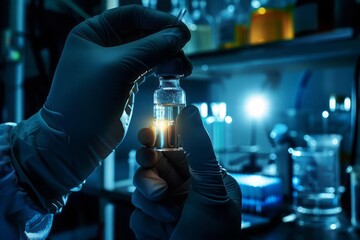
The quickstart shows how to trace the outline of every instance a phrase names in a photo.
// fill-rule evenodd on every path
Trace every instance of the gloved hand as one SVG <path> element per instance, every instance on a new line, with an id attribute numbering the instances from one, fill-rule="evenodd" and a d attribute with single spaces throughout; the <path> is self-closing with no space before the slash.
<path id="1" fill-rule="evenodd" d="M 62 196 L 66 195 L 73 188 L 81 184 L 118 145 L 125 136 L 131 117 L 137 80 L 148 71 L 159 64 L 176 56 L 186 59 L 181 49 L 190 38 L 190 32 L 182 22 L 175 25 L 175 17 L 170 14 L 142 7 L 138 5 L 131 5 L 106 11 L 102 14 L 89 19 L 75 27 L 68 36 L 62 55 L 57 67 L 49 95 L 42 109 L 31 118 L 18 124 L 11 136 L 14 164 L 20 176 L 20 181 L 25 188 L 30 189 L 39 198 L 43 205 L 52 200 L 63 201 Z M 188 69 L 192 66 L 188 63 Z"/>
<path id="2" fill-rule="evenodd" d="M 134 183 L 136 189 L 132 197 L 132 202 L 136 208 L 131 217 L 130 225 L 138 239 L 226 239 L 239 239 L 241 226 L 241 192 L 238 183 L 220 167 L 217 160 L 209 137 L 202 123 L 198 109 L 193 106 L 188 106 L 182 110 L 177 119 L 177 126 L 184 151 L 156 151 L 152 149 L 155 141 L 155 131 L 151 128 L 141 129 L 137 137 L 144 146 L 137 151 L 137 160 L 140 166 L 134 177 Z"/>

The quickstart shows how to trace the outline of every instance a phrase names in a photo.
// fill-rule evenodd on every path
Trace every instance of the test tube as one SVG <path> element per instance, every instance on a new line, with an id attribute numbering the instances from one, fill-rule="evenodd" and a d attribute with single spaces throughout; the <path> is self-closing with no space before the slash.
<path id="1" fill-rule="evenodd" d="M 187 9 L 184 8 L 182 9 L 181 10 L 176 18 L 175 23 L 175 25 L 177 25 L 182 21 L 185 16 L 187 12 Z"/>

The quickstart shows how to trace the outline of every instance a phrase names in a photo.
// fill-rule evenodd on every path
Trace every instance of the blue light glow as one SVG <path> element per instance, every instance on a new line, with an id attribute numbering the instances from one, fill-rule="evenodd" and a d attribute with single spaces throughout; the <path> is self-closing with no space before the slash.
<path id="1" fill-rule="evenodd" d="M 263 117 L 267 114 L 268 110 L 268 101 L 262 96 L 251 96 L 246 103 L 246 110 L 248 114 L 251 118 L 254 118 L 259 119 Z"/>

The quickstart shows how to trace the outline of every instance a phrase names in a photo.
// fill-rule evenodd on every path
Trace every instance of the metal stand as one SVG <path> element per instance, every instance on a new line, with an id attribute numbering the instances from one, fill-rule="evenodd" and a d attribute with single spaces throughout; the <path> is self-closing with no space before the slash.
<path id="1" fill-rule="evenodd" d="M 5 81 L 5 103 L 3 111 L 3 120 L 6 122 L 20 122 L 24 117 L 24 92 L 23 88 L 24 76 L 24 63 L 25 59 L 24 54 L 24 48 L 25 42 L 24 38 L 25 26 L 25 22 L 26 0 L 9 0 L 7 5 L 9 12 L 9 24 L 8 29 L 5 29 L 6 34 L 4 34 L 4 39 L 6 36 L 6 41 L 4 41 L 6 54 L 3 74 L 3 78 Z"/>

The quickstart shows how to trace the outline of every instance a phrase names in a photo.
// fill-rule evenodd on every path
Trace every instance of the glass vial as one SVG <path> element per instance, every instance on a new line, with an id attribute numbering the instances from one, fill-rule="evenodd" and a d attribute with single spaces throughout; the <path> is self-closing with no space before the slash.
<path id="1" fill-rule="evenodd" d="M 153 110 L 154 118 L 154 124 L 156 131 L 156 136 L 155 149 L 159 151 L 169 151 L 180 150 L 182 149 L 179 142 L 176 127 L 176 119 L 180 112 L 186 105 L 186 95 L 184 90 L 180 86 L 180 78 L 184 76 L 181 59 L 176 58 L 156 68 L 155 76 L 159 77 L 159 86 L 155 91 L 153 96 L 154 104 Z"/>

